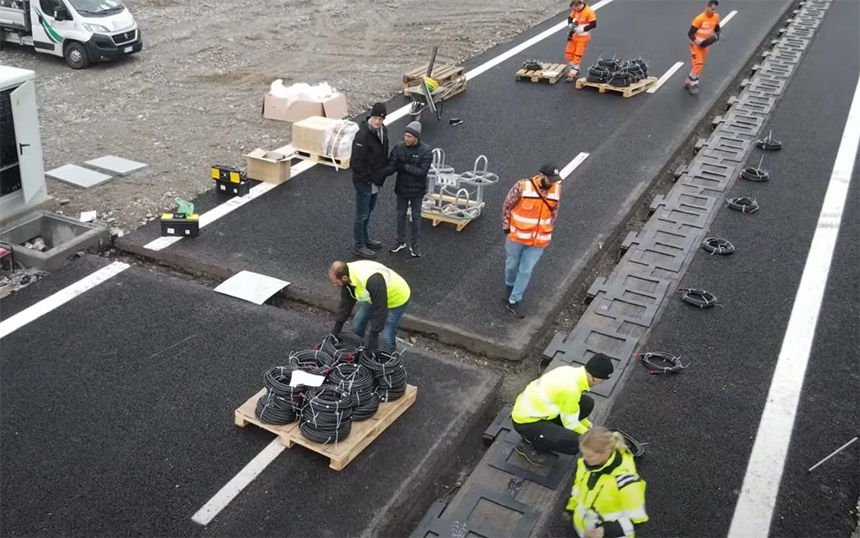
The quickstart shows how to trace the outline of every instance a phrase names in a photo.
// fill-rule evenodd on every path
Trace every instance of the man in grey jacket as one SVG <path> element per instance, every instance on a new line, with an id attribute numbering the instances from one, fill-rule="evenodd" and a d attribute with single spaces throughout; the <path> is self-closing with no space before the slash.
<path id="1" fill-rule="evenodd" d="M 421 254 L 418 245 L 418 239 L 420 227 L 422 202 L 427 189 L 427 178 L 432 162 L 432 148 L 420 141 L 422 126 L 417 120 L 407 124 L 404 134 L 404 141 L 396 145 L 391 152 L 387 173 L 397 173 L 394 191 L 397 196 L 397 236 L 395 246 L 388 252 L 395 253 L 407 248 L 406 229 L 407 210 L 411 208 L 411 231 L 408 246 L 411 256 L 420 258 Z"/>

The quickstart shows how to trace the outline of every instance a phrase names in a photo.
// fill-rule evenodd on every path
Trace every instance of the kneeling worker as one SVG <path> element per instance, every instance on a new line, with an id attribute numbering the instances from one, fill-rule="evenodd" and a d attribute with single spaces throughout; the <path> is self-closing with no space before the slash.
<path id="1" fill-rule="evenodd" d="M 364 339 L 368 322 L 370 320 L 370 337 L 365 341 L 367 349 L 378 350 L 378 333 L 383 332 L 385 351 L 392 352 L 396 350 L 396 330 L 409 302 L 411 291 L 407 283 L 399 274 L 379 263 L 371 261 L 359 261 L 346 263 L 341 261 L 335 261 L 329 269 L 329 279 L 333 284 L 342 288 L 340 305 L 336 313 L 333 334 L 341 333 L 344 324 L 351 315 L 355 302 L 360 304 L 353 320 L 354 332 Z"/>
<path id="2" fill-rule="evenodd" d="M 580 538 L 633 538 L 639 527 L 649 519 L 645 509 L 645 481 L 638 475 L 633 456 L 620 433 L 611 431 L 600 426 L 594 426 L 580 437 L 579 444 L 582 456 L 578 458 L 570 497 L 565 509 L 572 512 L 572 523 Z"/>
<path id="3" fill-rule="evenodd" d="M 514 448 L 518 453 L 533 465 L 544 465 L 547 460 L 547 452 L 574 454 L 578 452 L 579 436 L 587 431 L 591 424 L 588 418 L 594 406 L 594 400 L 582 392 L 610 378 L 614 370 L 611 360 L 608 356 L 598 353 L 593 356 L 584 367 L 564 366 L 555 368 L 529 384 L 517 398 L 511 412 L 511 417 L 514 428 L 523 438 Z"/>

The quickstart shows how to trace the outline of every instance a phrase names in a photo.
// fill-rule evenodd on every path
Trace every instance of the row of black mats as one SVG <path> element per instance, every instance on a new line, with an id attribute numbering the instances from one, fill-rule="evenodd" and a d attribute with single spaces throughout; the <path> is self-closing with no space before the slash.
<path id="1" fill-rule="evenodd" d="M 606 83 L 615 87 L 627 87 L 647 78 L 648 76 L 648 66 L 646 61 L 641 58 L 627 61 L 615 58 L 609 59 L 600 58 L 597 63 L 593 65 L 589 68 L 586 80 L 590 83 Z"/>
<path id="2" fill-rule="evenodd" d="M 211 178 L 215 180 L 217 192 L 231 196 L 243 196 L 249 194 L 251 186 L 245 171 L 234 166 L 226 165 L 213 165 L 210 170 Z M 161 236 L 192 237 L 199 237 L 199 216 L 195 213 L 190 214 L 180 213 L 162 213 L 161 218 Z"/>

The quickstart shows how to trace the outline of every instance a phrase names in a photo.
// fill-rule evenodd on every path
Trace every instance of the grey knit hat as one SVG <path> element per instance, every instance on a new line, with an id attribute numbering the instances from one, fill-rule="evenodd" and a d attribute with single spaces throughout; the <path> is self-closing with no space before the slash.
<path id="1" fill-rule="evenodd" d="M 411 121 L 407 126 L 404 131 L 411 134 L 417 138 L 421 138 L 420 137 L 422 130 L 422 124 L 418 121 Z"/>

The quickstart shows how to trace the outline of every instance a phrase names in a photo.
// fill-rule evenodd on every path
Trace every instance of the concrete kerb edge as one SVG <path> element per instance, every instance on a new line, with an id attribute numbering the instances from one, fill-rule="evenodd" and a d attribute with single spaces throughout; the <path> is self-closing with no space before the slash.
<path id="1" fill-rule="evenodd" d="M 735 78 L 725 84 L 721 92 L 722 98 L 715 104 L 715 108 L 729 96 L 734 87 L 739 86 L 742 80 L 761 56 L 760 51 L 773 49 L 773 45 L 768 43 L 775 37 L 781 40 L 784 32 L 780 32 L 780 28 L 791 22 L 791 13 L 807 4 L 809 0 L 796 0 L 787 7 L 785 11 L 777 20 L 754 53 Z M 595 398 L 594 424 L 604 425 L 613 408 L 617 396 L 621 391 L 634 368 L 625 368 L 615 389 L 609 398 Z M 636 352 L 640 351 L 641 346 L 647 341 L 665 309 L 669 305 L 668 294 L 660 303 L 654 316 L 654 320 L 651 326 L 643 332 L 636 345 Z M 543 536 L 550 519 L 554 514 L 544 512 L 536 523 L 532 536 Z M 690 255 L 686 257 L 679 270 L 679 278 L 683 278 L 696 253 L 697 249 L 693 249 Z M 711 223 L 722 206 L 718 205 L 711 213 L 708 219 L 706 227 Z M 621 264 L 623 259 L 613 269 L 612 273 L 620 272 L 623 268 Z M 560 362 L 554 357 L 547 369 L 555 367 Z M 753 151 L 754 145 L 751 145 L 744 159 L 745 161 Z M 738 93 L 738 99 L 749 91 L 745 88 Z M 703 119 L 694 132 L 707 121 Z M 687 163 L 687 167 L 695 161 L 695 157 Z M 767 115 L 766 123 L 772 116 L 772 112 Z M 784 89 L 777 99 L 777 103 L 784 93 Z M 558 498 L 564 497 L 562 490 Z M 572 473 L 573 465 L 567 470 Z M 647 228 L 647 220 L 642 229 Z M 577 330 L 576 326 L 570 334 Z M 814 40 L 814 34 L 809 40 Z M 711 140 L 713 134 L 707 138 Z M 804 57 L 801 57 L 798 66 Z M 796 70 L 790 74 L 795 75 Z M 705 118 L 710 115 L 706 113 Z"/>

